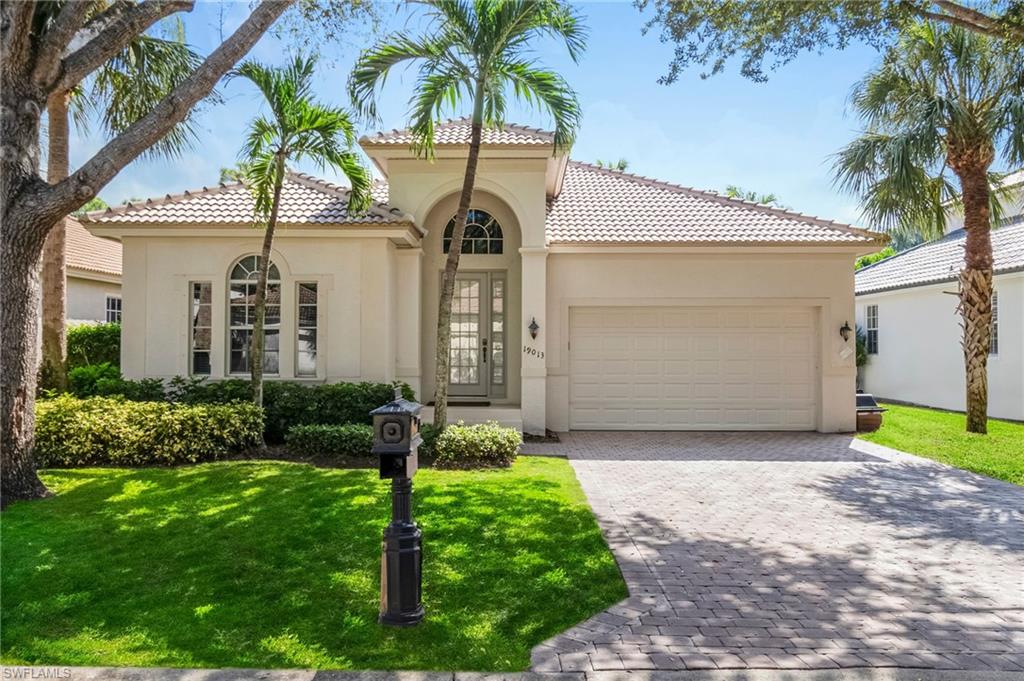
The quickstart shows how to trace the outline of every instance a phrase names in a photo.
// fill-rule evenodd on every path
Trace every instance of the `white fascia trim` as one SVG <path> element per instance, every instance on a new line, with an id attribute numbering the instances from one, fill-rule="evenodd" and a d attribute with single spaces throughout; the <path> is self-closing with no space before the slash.
<path id="1" fill-rule="evenodd" d="M 721 245 L 670 245 L 660 246 L 588 245 L 550 244 L 547 250 L 552 254 L 677 254 L 698 253 L 702 254 L 713 253 L 738 255 L 751 254 L 847 254 L 852 256 L 875 252 L 877 249 L 873 246 L 866 247 L 862 244 L 852 244 L 848 246 L 840 246 L 832 244 L 825 246 L 801 246 L 789 245 L 769 246 L 761 245 L 751 246 L 737 245 L 733 246 Z M 865 251 L 865 247 L 872 250 Z"/>
<path id="2" fill-rule="evenodd" d="M 121 285 L 121 276 L 81 269 L 76 267 L 68 266 L 66 276 L 70 278 L 82 279 L 100 282 Z"/>

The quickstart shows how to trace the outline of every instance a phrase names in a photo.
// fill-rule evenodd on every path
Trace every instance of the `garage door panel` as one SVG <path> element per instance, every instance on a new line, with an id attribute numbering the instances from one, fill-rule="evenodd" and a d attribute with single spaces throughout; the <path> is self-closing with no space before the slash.
<path id="1" fill-rule="evenodd" d="M 585 308 L 573 311 L 570 324 L 570 427 L 578 429 L 814 429 L 817 411 L 817 336 L 814 311 L 809 308 Z"/>

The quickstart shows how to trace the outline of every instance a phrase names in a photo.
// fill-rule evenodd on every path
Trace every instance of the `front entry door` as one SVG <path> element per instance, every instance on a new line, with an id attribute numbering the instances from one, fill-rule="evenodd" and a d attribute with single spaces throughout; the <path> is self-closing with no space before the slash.
<path id="1" fill-rule="evenodd" d="M 449 395 L 455 396 L 486 398 L 504 396 L 504 324 L 505 320 L 504 299 L 504 275 L 497 273 L 463 273 L 457 276 L 452 304 Z"/>

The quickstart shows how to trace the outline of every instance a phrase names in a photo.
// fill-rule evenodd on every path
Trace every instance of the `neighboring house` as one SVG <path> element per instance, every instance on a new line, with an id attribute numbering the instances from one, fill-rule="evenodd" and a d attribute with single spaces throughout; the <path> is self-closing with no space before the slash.
<path id="1" fill-rule="evenodd" d="M 854 430 L 855 359 L 852 345 L 839 332 L 854 316 L 853 263 L 857 256 L 878 250 L 885 237 L 845 225 L 597 167 L 554 155 L 552 134 L 510 124 L 501 131 L 486 131 L 452 312 L 452 418 L 496 418 L 538 434 L 548 429 Z M 438 288 L 463 178 L 470 128 L 464 120 L 439 125 L 433 162 L 416 158 L 407 130 L 362 138 L 361 145 L 388 182 L 375 185 L 376 204 L 363 216 L 346 212 L 347 190 L 304 174 L 291 173 L 284 187 L 281 223 L 275 242 L 267 337 L 267 374 L 284 379 L 316 381 L 406 381 L 427 401 L 433 393 Z M 193 374 L 217 378 L 246 375 L 256 260 L 262 233 L 252 226 L 251 200 L 246 188 L 232 183 L 90 214 L 87 225 L 94 234 L 118 238 L 124 247 L 125 309 L 121 369 L 131 378 Z"/>
<path id="2" fill-rule="evenodd" d="M 80 222 L 70 216 L 66 222 L 67 243 L 66 249 L 67 280 L 65 316 L 68 324 L 121 321 L 121 273 L 122 267 L 121 244 L 113 239 L 96 237 L 85 229 Z"/>
<path id="3" fill-rule="evenodd" d="M 960 219 L 951 220 L 951 231 L 944 238 L 912 248 L 860 270 L 856 274 L 857 322 L 868 335 L 868 363 L 862 370 L 863 389 L 883 398 L 960 411 L 965 410 L 965 385 L 961 321 L 957 309 L 958 274 L 963 265 L 965 233 Z M 993 334 L 988 366 L 989 416 L 1024 421 L 1024 171 L 1006 178 L 1006 187 L 1020 189 L 1005 203 L 1002 222 L 991 231 L 994 260 Z"/>

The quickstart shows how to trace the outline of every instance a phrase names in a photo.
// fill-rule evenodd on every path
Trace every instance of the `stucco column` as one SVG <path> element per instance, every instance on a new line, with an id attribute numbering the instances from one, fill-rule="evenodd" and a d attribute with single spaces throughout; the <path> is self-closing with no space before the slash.
<path id="1" fill-rule="evenodd" d="M 547 339 L 549 330 L 546 315 L 546 262 L 548 250 L 545 246 L 521 248 L 522 268 L 521 347 L 517 348 L 522 358 L 521 381 L 521 411 L 524 432 L 541 435 L 545 433 L 546 423 Z M 533 339 L 529 327 L 534 320 L 539 327 L 537 337 Z"/>
<path id="2" fill-rule="evenodd" d="M 421 388 L 421 330 L 422 296 L 421 275 L 423 256 L 422 248 L 396 249 L 396 342 L 395 375 L 396 380 L 410 384 L 420 401 L 425 401 Z"/>

